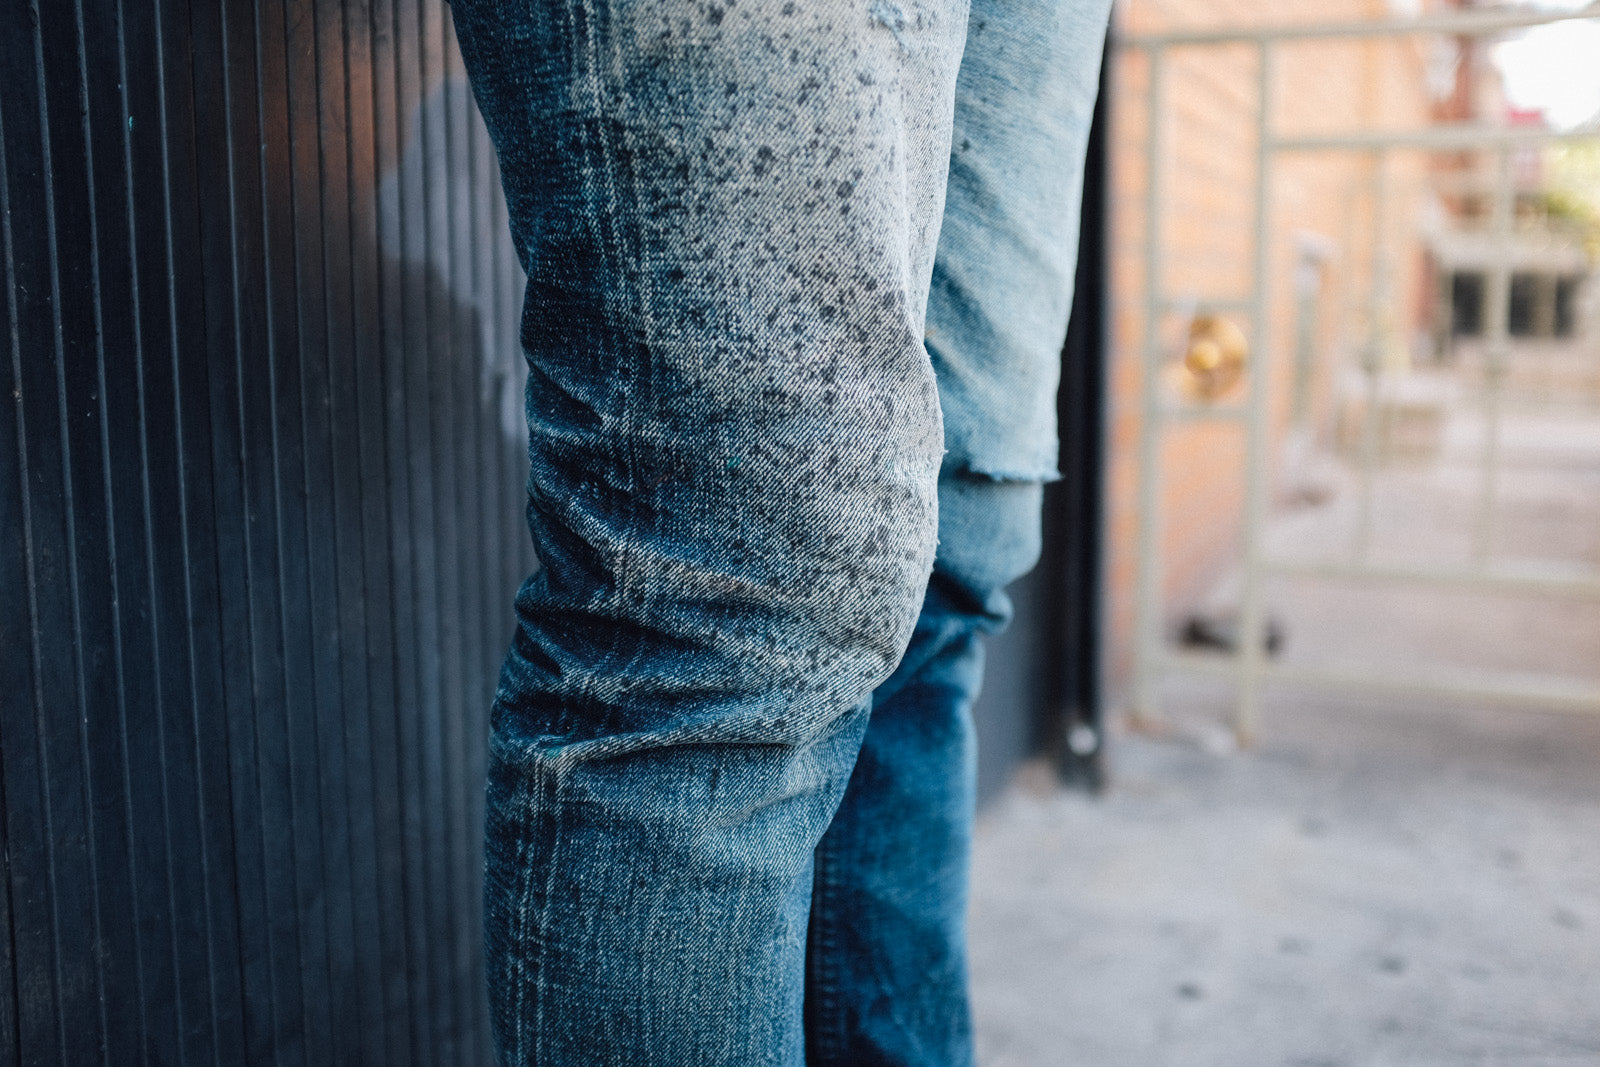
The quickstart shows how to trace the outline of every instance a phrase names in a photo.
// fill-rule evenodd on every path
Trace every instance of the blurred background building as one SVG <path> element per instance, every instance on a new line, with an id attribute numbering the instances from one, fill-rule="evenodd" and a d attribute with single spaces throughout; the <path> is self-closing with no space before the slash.
<path id="1" fill-rule="evenodd" d="M 1592 94 L 1570 55 L 1593 24 L 1525 25 L 1559 13 L 1446 0 L 1425 4 L 1352 0 L 1188 3 L 1130 0 L 1120 6 L 1112 74 L 1109 538 L 1106 593 L 1110 677 L 1146 712 L 1159 703 L 1159 678 L 1188 651 L 1239 652 L 1245 687 L 1238 715 L 1251 719 L 1257 678 L 1275 668 L 1372 683 L 1374 663 L 1336 633 L 1291 626 L 1292 584 L 1315 574 L 1380 595 L 1423 587 L 1593 595 L 1597 546 L 1574 528 L 1600 512 L 1562 496 L 1564 534 L 1527 529 L 1529 510 L 1554 507 L 1533 485 L 1565 462 L 1516 444 L 1538 432 L 1591 427 L 1600 395 L 1600 310 L 1590 278 L 1600 217 L 1592 113 L 1549 115 L 1508 95 L 1507 83 L 1540 68 L 1575 70 L 1546 99 L 1579 107 Z M 1482 690 L 1593 704 L 1597 694 L 1537 668 L 1483 679 Z M 1241 351 L 1217 366 L 1219 328 Z M 1379 609 L 1374 601 L 1345 623 L 1353 634 Z M 1218 665 L 1190 655 L 1186 665 L 1215 675 Z M 1398 690 L 1426 683 L 1415 674 L 1392 678 Z M 1375 19 L 1390 29 L 1362 32 Z"/>
<path id="2" fill-rule="evenodd" d="M 1595 258 L 1600 201 L 1600 5 L 1554 0 L 1520 5 L 1413 0 L 1122 0 L 1115 14 L 1110 78 L 1105 625 L 1110 786 L 1095 803 L 1062 793 L 1030 768 L 987 809 L 977 847 L 972 928 L 980 1060 L 986 1067 L 1267 1065 L 1287 1067 L 1600 1063 L 1600 840 L 1600 379 Z"/>

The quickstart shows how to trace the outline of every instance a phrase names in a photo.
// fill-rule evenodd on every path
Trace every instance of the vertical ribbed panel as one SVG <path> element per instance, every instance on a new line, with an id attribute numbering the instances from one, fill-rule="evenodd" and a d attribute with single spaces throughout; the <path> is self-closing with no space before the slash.
<path id="1" fill-rule="evenodd" d="M 0 24 L 0 237 L 3 241 L 0 482 L 0 1063 L 487 1063 L 479 957 L 479 841 L 487 708 L 510 629 L 514 586 L 534 564 L 521 523 L 525 461 L 516 316 L 522 288 L 488 140 L 469 97 L 442 0 L 11 0 Z"/>

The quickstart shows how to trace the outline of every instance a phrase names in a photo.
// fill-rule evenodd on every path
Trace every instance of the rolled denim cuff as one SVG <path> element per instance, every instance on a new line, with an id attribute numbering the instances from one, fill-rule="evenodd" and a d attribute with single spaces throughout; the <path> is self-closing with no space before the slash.
<path id="1" fill-rule="evenodd" d="M 1043 486 L 1039 480 L 1000 480 L 963 470 L 946 468 L 939 479 L 939 542 L 934 570 L 959 583 L 979 604 L 992 605 L 1005 586 L 1028 572 L 1038 561 L 1041 550 L 1040 522 Z"/>

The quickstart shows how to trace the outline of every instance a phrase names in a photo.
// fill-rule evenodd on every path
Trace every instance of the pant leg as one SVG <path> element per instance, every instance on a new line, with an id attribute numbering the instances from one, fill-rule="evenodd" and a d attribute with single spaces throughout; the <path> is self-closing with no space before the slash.
<path id="1" fill-rule="evenodd" d="M 979 689 L 983 664 L 982 635 L 1002 628 L 1012 610 L 1002 588 L 1038 558 L 1039 483 L 969 480 L 948 474 L 940 483 L 941 551 L 959 539 L 984 548 L 973 569 L 935 568 L 907 653 L 893 676 L 875 691 L 867 735 L 841 807 L 817 851 L 807 998 L 808 1064 L 859 1067 L 961 1067 L 972 1064 L 972 1032 L 967 997 L 965 918 L 976 765 L 970 709 Z"/>
<path id="2" fill-rule="evenodd" d="M 939 484 L 940 540 L 935 568 L 908 651 L 894 675 L 876 691 L 863 748 L 839 811 L 817 851 L 807 1008 L 808 1060 L 813 1065 L 962 1067 L 973 1059 L 964 939 L 975 766 L 971 709 L 983 675 L 981 635 L 1000 629 L 1011 616 L 1004 586 L 1030 569 L 1038 557 L 1041 484 L 1055 472 L 1055 389 L 1072 288 L 1083 158 L 1104 36 L 1108 0 L 974 0 L 958 88 L 949 192 L 930 299 L 927 342 L 938 376 L 948 452 Z"/>
<path id="3" fill-rule="evenodd" d="M 493 707 L 486 849 L 486 950 L 493 1019 L 502 1063 L 795 1065 L 801 1061 L 804 948 L 814 847 L 834 813 L 858 751 L 871 691 L 894 669 L 908 640 L 933 556 L 942 425 L 922 329 L 947 165 L 955 74 L 964 28 L 963 4 L 888 0 L 454 0 L 456 28 L 474 90 L 498 150 L 517 248 L 529 275 L 521 338 L 529 364 L 530 528 L 542 566 L 517 595 L 517 629 Z"/>

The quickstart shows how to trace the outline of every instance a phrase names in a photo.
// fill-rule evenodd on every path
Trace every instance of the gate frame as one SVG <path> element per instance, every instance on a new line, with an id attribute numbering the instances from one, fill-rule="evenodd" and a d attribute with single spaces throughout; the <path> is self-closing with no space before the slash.
<path id="1" fill-rule="evenodd" d="M 1600 137 L 1600 127 L 1561 131 L 1466 123 L 1396 131 L 1357 131 L 1311 136 L 1280 136 L 1274 130 L 1271 95 L 1280 44 L 1293 41 L 1393 38 L 1428 34 L 1478 38 L 1508 31 L 1582 19 L 1600 19 L 1600 0 L 1572 12 L 1495 11 L 1317 24 L 1113 35 L 1116 56 L 1139 50 L 1147 56 L 1142 368 L 1143 416 L 1140 439 L 1138 589 L 1135 609 L 1134 710 L 1139 716 L 1160 718 L 1160 682 L 1169 674 L 1198 672 L 1233 679 L 1238 690 L 1232 725 L 1240 744 L 1251 744 L 1256 733 L 1262 684 L 1275 681 L 1388 693 L 1497 701 L 1600 714 L 1600 683 L 1514 672 L 1457 670 L 1399 674 L 1287 666 L 1267 661 L 1263 579 L 1269 575 L 1334 578 L 1600 599 L 1600 566 L 1495 562 L 1490 555 L 1499 467 L 1499 383 L 1508 352 L 1506 307 L 1511 269 L 1502 255 L 1486 278 L 1486 453 L 1470 564 L 1433 568 L 1373 565 L 1361 537 L 1350 561 L 1302 563 L 1268 557 L 1264 550 L 1269 480 L 1271 189 L 1275 157 L 1284 153 L 1364 151 L 1375 165 L 1377 212 L 1383 211 L 1382 177 L 1391 153 L 1402 150 L 1490 149 L 1497 154 L 1490 229 L 1497 247 L 1508 247 L 1513 221 L 1512 151 L 1521 146 Z M 1257 60 L 1256 172 L 1251 294 L 1244 299 L 1207 302 L 1215 311 L 1245 314 L 1254 351 L 1247 367 L 1247 396 L 1243 404 L 1170 403 L 1159 386 L 1165 361 L 1161 322 L 1182 303 L 1162 290 L 1164 115 L 1162 102 L 1168 53 L 1173 47 L 1253 44 Z M 1163 647 L 1161 442 L 1168 427 L 1194 421 L 1242 422 L 1247 432 L 1243 572 L 1236 647 L 1227 659 L 1171 651 Z M 1368 369 L 1369 406 L 1376 389 L 1375 371 Z"/>

